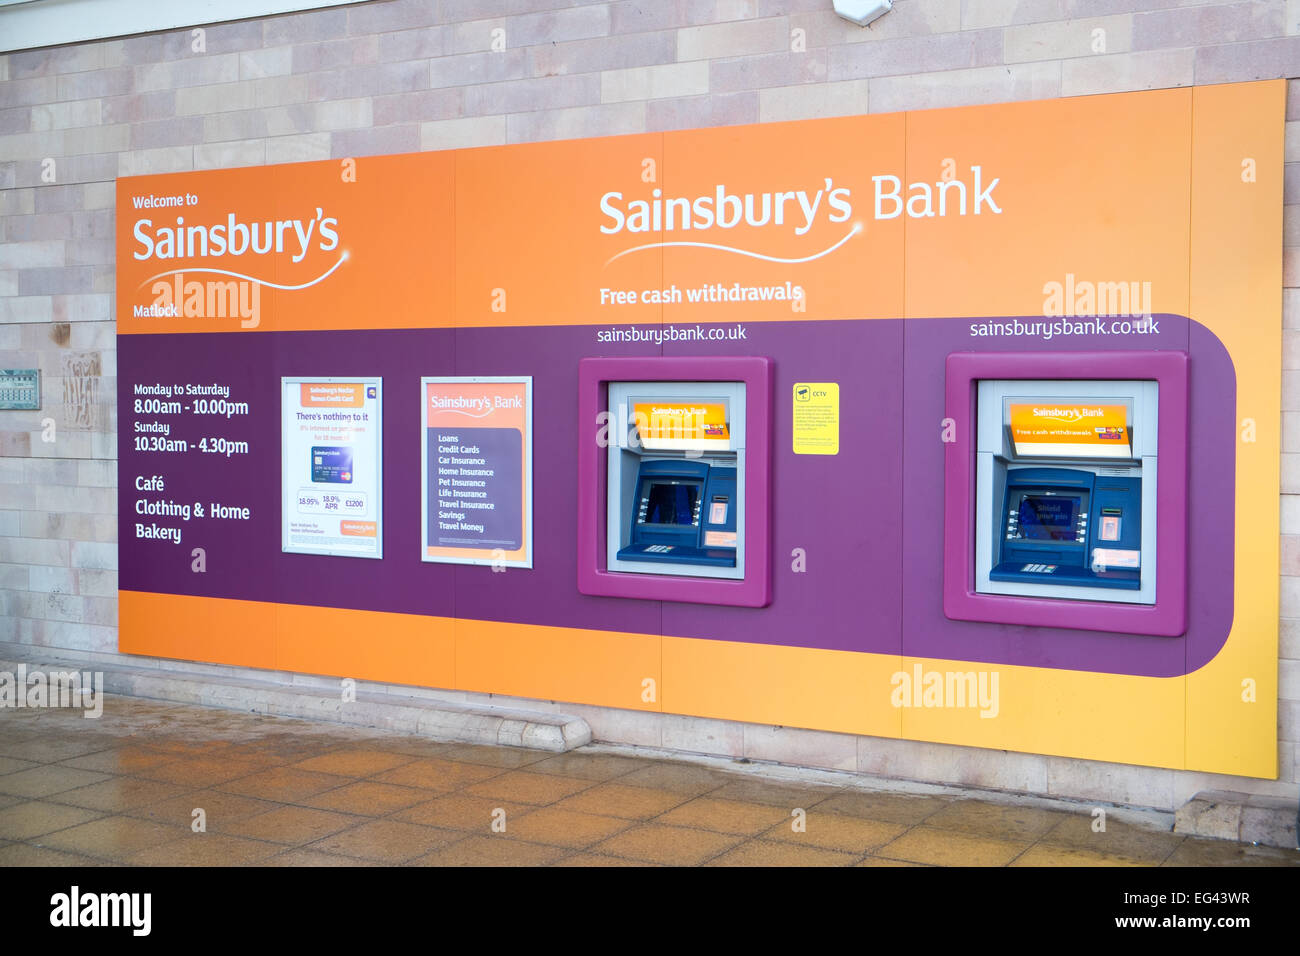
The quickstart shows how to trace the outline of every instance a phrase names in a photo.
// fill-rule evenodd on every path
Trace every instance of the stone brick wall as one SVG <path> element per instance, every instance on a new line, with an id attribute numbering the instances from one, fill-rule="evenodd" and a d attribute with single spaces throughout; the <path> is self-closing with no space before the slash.
<path id="1" fill-rule="evenodd" d="M 621 0 L 563 6 L 563 0 L 375 0 L 355 6 L 0 56 L 0 367 L 42 368 L 43 410 L 0 413 L 0 650 L 116 657 L 115 389 L 113 202 L 116 176 L 1018 100 L 1300 75 L 1300 0 L 898 0 L 892 13 L 865 30 L 834 17 L 828 0 Z M 572 706 L 602 739 L 1169 808 L 1209 786 L 1294 796 L 1300 743 L 1300 80 L 1291 79 L 1288 103 L 1284 286 L 1280 782 L 1252 781 L 1046 757 Z"/>

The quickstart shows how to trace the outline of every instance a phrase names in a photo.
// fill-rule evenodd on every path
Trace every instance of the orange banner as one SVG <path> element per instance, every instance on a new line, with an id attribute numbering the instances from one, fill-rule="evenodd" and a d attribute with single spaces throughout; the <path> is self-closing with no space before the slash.
<path id="1" fill-rule="evenodd" d="M 453 228 L 453 153 L 426 153 L 121 178 L 117 188 L 117 313 L 119 333 L 232 332 L 373 328 L 415 328 L 452 324 L 455 232 Z"/>
<path id="2" fill-rule="evenodd" d="M 1127 407 L 1123 405 L 1098 405 L 1065 402 L 1061 403 L 1017 404 L 1010 405 L 1010 425 L 1013 440 L 1018 443 L 1116 445 L 1130 442 L 1127 426 Z"/>
<path id="3" fill-rule="evenodd" d="M 649 445 L 668 440 L 683 440 L 707 442 L 724 442 L 730 439 L 726 406 L 720 403 L 665 402 L 661 403 L 634 403 L 633 413 L 642 441 Z"/>
<path id="4" fill-rule="evenodd" d="M 301 383 L 301 403 L 303 407 L 331 407 L 360 408 L 364 406 L 364 385 L 359 383 L 317 383 Z"/>

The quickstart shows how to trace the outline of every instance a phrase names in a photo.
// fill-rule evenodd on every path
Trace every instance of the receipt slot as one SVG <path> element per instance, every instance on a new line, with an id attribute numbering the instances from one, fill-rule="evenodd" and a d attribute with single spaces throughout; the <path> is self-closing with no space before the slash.
<path id="1" fill-rule="evenodd" d="M 1159 386 L 1156 381 L 981 380 L 977 385 L 978 439 L 976 463 L 976 591 L 986 593 L 1153 605 L 1157 573 L 1156 506 L 1158 486 Z"/>
<path id="2" fill-rule="evenodd" d="M 773 360 L 757 356 L 588 357 L 579 361 L 579 429 L 590 438 L 578 444 L 577 587 L 585 595 L 758 608 L 772 601 L 771 529 Z"/>
<path id="3" fill-rule="evenodd" d="M 614 382 L 609 384 L 610 446 L 607 462 L 607 569 L 617 572 L 736 579 L 744 578 L 746 427 L 744 382 Z"/>

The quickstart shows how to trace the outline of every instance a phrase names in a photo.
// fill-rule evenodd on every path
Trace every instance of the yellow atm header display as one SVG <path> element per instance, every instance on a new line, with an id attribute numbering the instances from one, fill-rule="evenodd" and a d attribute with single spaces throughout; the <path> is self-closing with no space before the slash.
<path id="1" fill-rule="evenodd" d="M 1017 455 L 1039 457 L 1099 457 L 1132 458 L 1132 449 L 1127 406 L 1123 404 L 1102 404 L 1068 401 L 1011 404 L 1008 410 L 1009 426 Z"/>
<path id="2" fill-rule="evenodd" d="M 707 447 L 727 449 L 731 442 L 725 403 L 672 400 L 661 402 L 636 402 L 633 406 L 633 417 L 643 445 L 648 449 L 677 449 Z"/>

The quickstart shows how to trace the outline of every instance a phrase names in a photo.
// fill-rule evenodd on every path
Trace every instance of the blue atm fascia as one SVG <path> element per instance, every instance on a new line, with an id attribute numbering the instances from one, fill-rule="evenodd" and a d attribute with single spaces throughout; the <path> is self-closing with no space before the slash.
<path id="1" fill-rule="evenodd" d="M 1042 467 L 1008 468 L 996 544 L 1000 546 L 1000 558 L 989 573 L 992 580 L 1139 590 L 1140 568 L 1093 569 L 1090 557 L 1096 548 L 1141 551 L 1141 478 L 1137 476 L 1116 476 L 1089 470 Z"/>
<path id="2" fill-rule="evenodd" d="M 683 459 L 643 459 L 639 467 L 630 519 L 631 523 L 629 545 L 616 552 L 619 560 L 627 560 L 720 567 L 736 567 L 736 547 L 705 546 L 706 535 L 710 532 L 729 532 L 734 541 L 737 528 L 736 468 Z M 723 517 L 722 521 L 713 522 L 719 508 Z"/>

